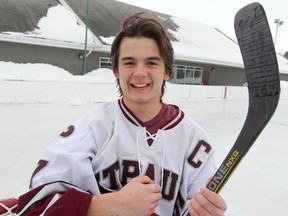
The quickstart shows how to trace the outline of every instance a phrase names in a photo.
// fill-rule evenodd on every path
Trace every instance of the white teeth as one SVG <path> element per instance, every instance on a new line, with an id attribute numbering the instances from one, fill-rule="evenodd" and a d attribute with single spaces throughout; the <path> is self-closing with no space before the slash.
<path id="1" fill-rule="evenodd" d="M 139 88 L 147 86 L 147 84 L 133 84 L 133 86 Z"/>

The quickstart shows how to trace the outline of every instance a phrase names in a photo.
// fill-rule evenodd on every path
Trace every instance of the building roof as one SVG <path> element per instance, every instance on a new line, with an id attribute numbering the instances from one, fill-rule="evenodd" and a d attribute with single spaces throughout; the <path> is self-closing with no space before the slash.
<path id="1" fill-rule="evenodd" d="M 89 28 L 103 44 L 110 45 L 114 37 L 118 32 L 122 23 L 127 17 L 140 12 L 144 12 L 161 22 L 162 25 L 167 29 L 175 51 L 175 58 L 179 60 L 205 63 L 238 67 L 243 67 L 242 59 L 239 48 L 236 42 L 235 42 L 217 29 L 207 25 L 197 22 L 145 9 L 118 1 L 112 0 L 95 0 L 90 1 L 89 20 Z M 86 10 L 87 6 L 86 1 L 70 0 L 62 0 L 62 4 L 65 1 L 67 4 L 84 23 L 87 15 Z"/>
<path id="2" fill-rule="evenodd" d="M 89 6 L 89 28 L 92 39 L 88 40 L 88 44 L 90 49 L 109 52 L 113 39 L 118 32 L 123 21 L 130 15 L 140 12 L 144 12 L 160 21 L 167 30 L 173 45 L 176 60 L 188 61 L 204 63 L 213 65 L 220 65 L 243 68 L 243 63 L 238 44 L 219 30 L 215 28 L 205 24 L 145 9 L 114 0 L 92 0 Z M 0 11 L 8 11 L 0 14 L 0 40 L 9 40 L 9 38 L 20 38 L 20 42 L 33 43 L 40 43 L 47 45 L 55 43 L 57 47 L 60 44 L 67 47 L 72 46 L 84 49 L 84 39 L 79 40 L 75 40 L 71 37 L 77 33 L 71 31 L 74 27 L 63 24 L 56 30 L 56 26 L 64 19 L 65 13 L 59 12 L 61 16 L 55 19 L 54 29 L 49 30 L 54 32 L 53 38 L 51 35 L 38 30 L 43 28 L 43 19 L 53 16 L 56 16 L 55 13 L 47 13 L 53 10 L 58 9 L 70 11 L 73 15 L 75 19 L 69 17 L 75 24 L 83 28 L 80 31 L 84 32 L 87 13 L 87 1 L 71 0 L 43 0 L 39 1 L 27 0 L 0 0 Z M 280 71 L 288 73 L 288 63 L 282 59 L 279 63 Z M 63 39 L 63 34 L 68 36 Z M 40 20 L 42 25 L 39 28 Z"/>
<path id="3" fill-rule="evenodd" d="M 127 17 L 140 12 L 144 12 L 157 19 L 161 16 L 163 20 L 160 20 L 165 27 L 176 31 L 179 26 L 171 20 L 171 16 L 166 14 L 160 13 L 142 8 L 117 1 L 113 0 L 94 0 L 89 2 L 89 28 L 97 37 L 101 36 L 105 38 L 109 37 L 114 36 L 118 33 L 123 22 Z M 86 10 L 87 6 L 86 1 L 72 0 L 60 0 L 61 4 L 67 4 L 85 24 L 87 14 Z M 170 34 L 170 39 L 173 41 L 178 40 Z M 105 39 L 104 41 L 99 38 L 105 45 L 106 43 Z"/>
<path id="4" fill-rule="evenodd" d="M 0 32 L 26 32 L 34 30 L 36 28 L 39 21 L 42 17 L 45 17 L 49 8 L 58 5 L 58 2 L 54 0 L 43 0 L 39 1 L 27 0 L 0 0 Z"/>

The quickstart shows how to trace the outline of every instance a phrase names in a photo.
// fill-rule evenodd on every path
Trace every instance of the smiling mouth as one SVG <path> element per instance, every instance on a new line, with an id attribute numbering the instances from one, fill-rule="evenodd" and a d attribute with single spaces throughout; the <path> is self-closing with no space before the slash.
<path id="1" fill-rule="evenodd" d="M 130 84 L 135 88 L 143 88 L 149 86 L 149 84 L 147 83 L 145 84 Z"/>

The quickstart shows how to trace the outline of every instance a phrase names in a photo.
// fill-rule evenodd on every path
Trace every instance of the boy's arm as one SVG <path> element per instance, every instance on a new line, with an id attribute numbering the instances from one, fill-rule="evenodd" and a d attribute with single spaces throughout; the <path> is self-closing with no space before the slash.
<path id="1" fill-rule="evenodd" d="M 81 215 L 86 216 L 89 206 L 93 196 L 92 195 L 73 186 L 64 182 L 55 182 L 46 184 L 33 189 L 19 197 L 18 205 L 17 210 L 18 215 L 23 215 L 27 216 L 31 215 L 40 215 L 45 212 L 45 216 L 69 215 L 73 216 L 73 215 L 77 216 Z"/>

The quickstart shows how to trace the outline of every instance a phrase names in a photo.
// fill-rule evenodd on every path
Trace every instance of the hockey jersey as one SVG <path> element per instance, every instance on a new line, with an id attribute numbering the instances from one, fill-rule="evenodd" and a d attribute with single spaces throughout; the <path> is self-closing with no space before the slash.
<path id="1" fill-rule="evenodd" d="M 145 126 L 133 114 L 125 105 L 121 99 L 101 105 L 92 110 L 61 133 L 48 147 L 41 158 L 31 178 L 31 190 L 19 198 L 18 215 L 34 215 L 28 212 L 37 212 L 42 215 L 86 215 L 92 196 L 119 190 L 133 178 L 138 176 L 147 175 L 161 186 L 162 198 L 155 210 L 155 214 L 163 216 L 174 215 L 184 215 L 188 214 L 186 209 L 187 203 L 201 187 L 205 186 L 207 179 L 215 173 L 216 167 L 212 148 L 204 131 L 190 116 L 184 114 L 178 107 L 174 106 L 176 115 L 155 131 L 149 132 Z M 68 200 L 70 208 L 65 206 L 64 200 Z"/>

